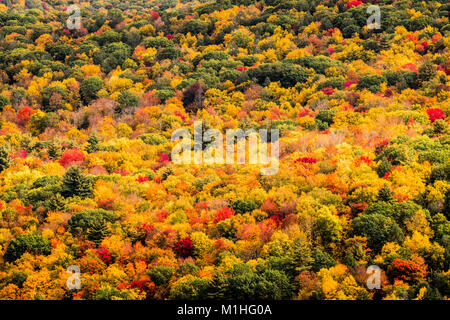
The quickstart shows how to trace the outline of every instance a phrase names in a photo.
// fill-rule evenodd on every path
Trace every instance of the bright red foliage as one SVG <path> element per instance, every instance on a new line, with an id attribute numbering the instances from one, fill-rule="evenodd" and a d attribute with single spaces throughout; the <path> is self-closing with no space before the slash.
<path id="1" fill-rule="evenodd" d="M 277 206 L 271 199 L 267 199 L 263 204 L 260 209 L 265 212 L 270 216 L 278 215 L 280 212 L 279 208 Z"/>
<path id="2" fill-rule="evenodd" d="M 106 264 L 109 265 L 112 261 L 111 253 L 110 252 L 106 247 L 100 246 L 96 251 L 96 256 Z"/>
<path id="3" fill-rule="evenodd" d="M 346 81 L 344 85 L 346 87 L 344 88 L 348 88 L 352 85 L 356 83 L 351 81 L 350 81 Z"/>
<path id="4" fill-rule="evenodd" d="M 136 180 L 137 182 L 142 183 L 148 181 L 149 181 L 149 180 L 148 176 L 139 176 Z"/>
<path id="5" fill-rule="evenodd" d="M 18 158 L 25 159 L 27 156 L 28 152 L 25 150 L 21 149 L 20 148 L 17 152 L 9 156 L 14 159 Z"/>
<path id="6" fill-rule="evenodd" d="M 296 158 L 295 163 L 317 163 L 317 159 L 310 157 L 301 157 L 297 159 Z"/>
<path id="7" fill-rule="evenodd" d="M 389 143 L 389 140 L 385 139 L 378 143 L 375 147 L 375 153 L 378 154 L 385 150 Z"/>
<path id="8" fill-rule="evenodd" d="M 356 161 L 355 166 L 358 167 L 363 163 L 365 163 L 369 165 L 372 163 L 372 160 L 370 159 L 366 156 L 362 156 Z"/>
<path id="9" fill-rule="evenodd" d="M 82 162 L 84 159 L 84 154 L 80 149 L 76 148 L 71 148 L 73 149 L 67 149 L 63 154 L 59 160 L 59 163 L 64 167 L 66 167 L 74 163 L 78 162 Z"/>
<path id="10" fill-rule="evenodd" d="M 327 95 L 330 95 L 334 93 L 334 89 L 332 88 L 323 88 L 321 91 Z"/>
<path id="11" fill-rule="evenodd" d="M 163 153 L 162 153 L 159 158 L 158 161 L 159 162 L 168 162 L 169 160 L 169 156 L 167 154 Z"/>
<path id="12" fill-rule="evenodd" d="M 438 119 L 445 119 L 445 115 L 443 111 L 441 109 L 437 108 L 429 108 L 431 109 L 427 109 L 427 113 L 430 121 L 433 122 L 437 120 Z"/>
<path id="13" fill-rule="evenodd" d="M 388 271 L 392 277 L 396 280 L 401 280 L 407 282 L 413 282 L 422 280 L 426 278 L 427 272 L 427 267 L 424 263 L 424 259 L 418 256 L 414 256 L 408 260 L 403 260 L 398 258 L 394 260 L 390 266 L 389 265 Z"/>
<path id="14" fill-rule="evenodd" d="M 225 220 L 231 217 L 235 214 L 234 210 L 228 207 L 223 207 L 225 208 L 220 209 L 215 213 L 213 222 L 216 223 L 221 222 L 219 221 Z"/>
<path id="15" fill-rule="evenodd" d="M 188 237 L 185 238 L 180 240 L 176 243 L 175 247 L 176 251 L 181 257 L 186 258 L 192 255 L 193 245 L 193 244 L 190 238 Z"/>
<path id="16" fill-rule="evenodd" d="M 156 211 L 156 216 L 159 222 L 163 222 L 168 216 L 169 215 L 167 210 L 163 209 L 161 210 L 157 212 Z"/>
<path id="17" fill-rule="evenodd" d="M 146 222 L 143 223 L 137 226 L 137 230 L 140 231 L 144 232 L 146 235 L 150 233 L 154 230 L 154 226 Z"/>
<path id="18" fill-rule="evenodd" d="M 150 14 L 153 20 L 157 20 L 160 16 L 159 16 L 158 12 L 154 11 L 153 10 Z"/>
<path id="19" fill-rule="evenodd" d="M 29 122 L 31 115 L 37 111 L 32 108 L 29 106 L 25 106 L 20 110 L 18 111 L 17 116 L 18 120 L 21 125 L 25 125 Z"/>
<path id="20" fill-rule="evenodd" d="M 356 7 L 362 4 L 362 2 L 358 0 L 354 1 L 352 1 L 346 4 L 346 7 L 349 8 Z"/>
<path id="21" fill-rule="evenodd" d="M 418 72 L 417 66 L 416 65 L 411 63 L 408 63 L 406 64 L 401 67 L 402 69 L 406 69 L 411 71 Z"/>
<path id="22" fill-rule="evenodd" d="M 303 109 L 305 110 L 300 111 L 298 115 L 299 118 L 307 116 L 312 117 L 314 117 L 314 115 L 312 111 L 308 109 Z"/>

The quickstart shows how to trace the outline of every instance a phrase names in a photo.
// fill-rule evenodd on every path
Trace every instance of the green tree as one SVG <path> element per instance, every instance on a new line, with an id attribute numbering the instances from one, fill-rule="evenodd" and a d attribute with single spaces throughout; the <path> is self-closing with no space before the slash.
<path id="1" fill-rule="evenodd" d="M 92 241 L 93 242 L 97 245 L 101 243 L 103 239 L 111 234 L 111 231 L 109 230 L 105 220 L 103 219 L 95 219 L 97 220 L 93 220 L 89 227 L 87 236 L 88 240 Z"/>
<path id="2" fill-rule="evenodd" d="M 42 93 L 42 103 L 44 107 L 44 111 L 48 112 L 64 108 L 66 101 L 65 99 L 69 93 L 68 90 L 61 86 L 51 86 L 53 87 L 48 87 L 43 90 Z"/>
<path id="3" fill-rule="evenodd" d="M 381 161 L 376 170 L 377 173 L 380 178 L 384 177 L 386 174 L 392 170 L 391 164 L 387 158 L 385 157 L 383 157 Z"/>
<path id="4" fill-rule="evenodd" d="M 380 91 L 380 85 L 387 80 L 383 76 L 375 75 L 369 75 L 371 76 L 366 76 L 361 78 L 357 85 L 357 89 L 362 89 L 366 88 L 367 89 L 373 93 L 376 93 Z"/>
<path id="5" fill-rule="evenodd" d="M 69 197 L 78 196 L 82 198 L 90 197 L 92 195 L 93 189 L 92 185 L 88 178 L 83 175 L 80 168 L 76 166 L 71 166 L 64 175 L 62 184 L 61 189 L 62 189 L 61 194 L 65 197 Z"/>
<path id="6" fill-rule="evenodd" d="M 102 229 L 98 227 L 103 223 L 97 221 L 112 222 L 116 221 L 117 217 L 114 212 L 102 209 L 96 209 L 94 210 L 86 210 L 76 213 L 69 219 L 68 224 L 68 231 L 73 234 L 82 234 L 88 232 L 89 229 Z M 96 224 L 97 226 L 93 228 Z"/>
<path id="7" fill-rule="evenodd" d="M 32 114 L 30 118 L 30 129 L 32 134 L 34 135 L 38 135 L 42 133 L 48 128 L 52 127 L 57 124 L 60 120 L 59 116 L 54 112 L 49 112 L 44 114 L 36 113 Z"/>
<path id="8" fill-rule="evenodd" d="M 224 274 L 216 274 L 210 287 L 208 296 L 213 298 L 220 299 L 246 300 L 267 299 L 277 300 L 284 299 L 288 299 L 292 297 L 295 288 L 290 284 L 289 279 L 284 272 L 268 268 L 260 270 L 255 272 L 248 264 L 236 264 Z"/>
<path id="9" fill-rule="evenodd" d="M 174 269 L 166 266 L 157 266 L 147 271 L 147 274 L 156 286 L 168 284 L 171 278 L 174 273 Z"/>
<path id="10" fill-rule="evenodd" d="M 308 76 L 306 70 L 301 67 L 294 64 L 288 63 L 282 63 L 279 62 L 275 63 L 270 63 L 264 64 L 256 68 L 253 68 L 248 71 L 249 78 L 255 78 L 259 84 L 264 85 L 267 79 L 272 82 L 280 81 L 281 85 L 286 88 L 294 86 L 298 83 L 303 83 L 307 80 Z"/>
<path id="11" fill-rule="evenodd" d="M 108 11 L 108 15 L 109 25 L 113 28 L 124 20 L 123 14 L 121 10 L 117 8 L 112 8 L 112 9 Z"/>
<path id="12" fill-rule="evenodd" d="M 401 243 L 404 236 L 402 231 L 398 225 L 393 219 L 380 214 L 364 214 L 352 220 L 351 227 L 351 234 L 354 235 L 367 237 L 367 245 L 378 253 L 386 242 L 394 242 Z"/>
<path id="13" fill-rule="evenodd" d="M 48 146 L 48 154 L 51 159 L 58 159 L 62 154 L 62 149 L 60 144 L 56 142 L 52 141 Z"/>
<path id="14" fill-rule="evenodd" d="M 386 182 L 380 190 L 379 190 L 377 198 L 379 201 L 383 201 L 388 202 L 393 200 L 393 194 Z"/>
<path id="15" fill-rule="evenodd" d="M 250 212 L 258 208 L 259 206 L 252 200 L 247 200 L 237 199 L 231 206 L 231 208 L 237 213 L 244 214 L 242 213 Z"/>
<path id="16" fill-rule="evenodd" d="M 316 116 L 315 119 L 320 121 L 329 125 L 333 124 L 334 120 L 334 116 L 336 115 L 337 111 L 332 109 L 330 110 L 320 110 Z"/>
<path id="17" fill-rule="evenodd" d="M 9 154 L 5 148 L 4 146 L 0 146 L 0 172 L 8 168 L 10 168 L 9 167 L 11 163 L 9 158 Z"/>
<path id="18" fill-rule="evenodd" d="M 209 24 L 207 22 L 197 19 L 192 19 L 187 21 L 186 22 L 183 27 L 183 32 L 186 33 L 190 32 L 192 34 L 196 35 L 202 33 L 207 33 Z"/>
<path id="19" fill-rule="evenodd" d="M 88 143 L 89 144 L 85 147 L 85 151 L 88 153 L 94 153 L 100 150 L 99 141 L 99 140 L 95 134 L 91 134 L 87 141 Z"/>
<path id="20" fill-rule="evenodd" d="M 291 279 L 301 272 L 310 268 L 313 261 L 311 254 L 311 250 L 310 245 L 306 242 L 304 238 L 299 237 L 293 241 L 277 241 L 273 243 L 268 261 L 268 266 L 272 269 L 281 271 Z"/>
<path id="21" fill-rule="evenodd" d="M 87 104 L 98 97 L 97 95 L 98 91 L 102 89 L 103 87 L 103 81 L 100 77 L 96 76 L 92 76 L 82 81 L 80 86 L 80 90 L 81 98 L 82 96 L 84 102 Z"/>
<path id="22" fill-rule="evenodd" d="M 423 85 L 423 83 L 432 79 L 436 74 L 437 73 L 436 68 L 430 61 L 427 61 L 419 67 L 418 72 L 418 79 L 420 84 Z"/>
<path id="23" fill-rule="evenodd" d="M 3 109 L 6 105 L 10 105 L 11 104 L 10 99 L 6 96 L 2 94 L 0 94 L 0 112 L 4 110 Z"/>
<path id="24" fill-rule="evenodd" d="M 51 245 L 49 240 L 45 238 L 41 235 L 32 233 L 34 234 L 24 234 L 20 235 L 15 239 L 10 242 L 4 256 L 4 259 L 9 262 L 13 262 L 18 259 L 26 252 L 33 254 L 49 255 L 51 252 Z"/>
<path id="25" fill-rule="evenodd" d="M 116 110 L 119 114 L 120 113 L 130 108 L 138 105 L 139 101 L 139 97 L 135 94 L 128 90 L 121 92 L 118 97 L 118 101 L 119 105 L 118 109 Z"/>
<path id="26" fill-rule="evenodd" d="M 120 42 L 114 42 L 102 47 L 101 51 L 94 53 L 94 61 L 96 64 L 100 64 L 105 72 L 108 73 L 113 70 L 118 66 L 122 66 L 126 60 L 130 57 L 132 51 L 130 46 L 124 43 Z"/>
<path id="27" fill-rule="evenodd" d="M 319 270 L 323 268 L 328 269 L 336 265 L 337 264 L 335 260 L 326 252 L 323 251 L 319 249 L 317 249 L 313 251 L 312 256 L 313 260 L 314 260 L 312 264 L 312 271 L 317 272 L 321 271 Z"/>

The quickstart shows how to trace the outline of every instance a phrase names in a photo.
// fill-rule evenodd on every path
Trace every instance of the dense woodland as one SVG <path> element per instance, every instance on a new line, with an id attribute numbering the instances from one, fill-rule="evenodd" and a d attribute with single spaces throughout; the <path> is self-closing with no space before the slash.
<path id="1" fill-rule="evenodd" d="M 0 8 L 0 299 L 450 299 L 450 61 L 450 30 L 448 1 L 250 0 L 189 1 L 185 0 L 80 1 L 82 28 L 68 30 L 66 9 L 72 1 L 2 0 Z M 182 127 L 193 131 L 194 121 L 203 121 L 204 129 L 279 129 L 280 167 L 276 175 L 260 175 L 260 165 L 240 164 L 173 164 L 171 134 Z M 381 29 L 367 28 L 367 6 L 376 3 L 381 9 Z M 369 265 L 381 267 L 381 288 L 370 290 L 366 285 Z M 69 265 L 81 268 L 81 289 L 68 289 Z"/>

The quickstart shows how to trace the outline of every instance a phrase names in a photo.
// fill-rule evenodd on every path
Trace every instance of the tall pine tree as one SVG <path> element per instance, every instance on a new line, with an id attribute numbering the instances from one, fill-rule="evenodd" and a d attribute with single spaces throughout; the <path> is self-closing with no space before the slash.
<path id="1" fill-rule="evenodd" d="M 9 168 L 10 164 L 9 154 L 8 153 L 4 147 L 2 147 L 4 146 L 0 147 L 0 172 L 8 168 Z"/>
<path id="2" fill-rule="evenodd" d="M 81 198 L 86 198 L 91 196 L 93 192 L 93 188 L 91 183 L 88 178 L 83 175 L 80 168 L 76 166 L 71 166 L 67 171 L 63 177 L 62 189 L 61 194 L 65 197 L 69 197 L 78 196 Z"/>
<path id="3" fill-rule="evenodd" d="M 376 170 L 377 173 L 380 178 L 384 177 L 386 174 L 392 170 L 390 161 L 385 157 L 381 160 L 381 161 Z"/>
<path id="4" fill-rule="evenodd" d="M 57 143 L 52 141 L 48 146 L 48 154 L 50 158 L 54 159 L 58 159 L 61 155 L 62 154 L 62 150 L 60 144 Z"/>
<path id="5" fill-rule="evenodd" d="M 99 245 L 105 237 L 109 236 L 111 233 L 107 226 L 107 225 L 104 219 L 97 219 L 92 222 L 92 223 L 88 231 L 88 237 L 87 235 L 88 240 L 92 241 L 93 242 L 97 245 Z"/>
<path id="6" fill-rule="evenodd" d="M 100 150 L 99 140 L 95 134 L 92 134 L 87 141 L 88 143 L 89 144 L 85 147 L 85 151 L 88 153 L 92 153 L 96 152 Z"/>
<path id="7" fill-rule="evenodd" d="M 391 190 L 387 184 L 385 183 L 378 193 L 378 197 L 377 197 L 379 201 L 383 201 L 388 202 L 394 200 L 392 191 Z"/>

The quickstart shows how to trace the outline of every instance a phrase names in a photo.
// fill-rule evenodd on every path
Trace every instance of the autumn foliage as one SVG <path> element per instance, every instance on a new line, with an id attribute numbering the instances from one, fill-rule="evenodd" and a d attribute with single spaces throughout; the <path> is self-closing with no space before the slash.
<path id="1" fill-rule="evenodd" d="M 108 0 L 80 2 L 82 28 L 69 28 L 65 11 L 71 1 L 1 1 L 0 15 L 0 300 L 114 300 L 221 299 L 257 300 L 266 299 L 363 300 L 450 299 L 450 83 L 448 2 L 444 1 L 391 1 L 165 0 L 131 1 Z M 186 154 L 193 156 L 198 149 L 216 155 L 225 150 L 227 130 L 238 130 L 233 143 L 246 145 L 243 153 L 230 161 L 178 163 L 173 152 L 181 143 L 173 137 L 180 129 L 192 137 L 214 133 L 215 148 L 206 140 L 186 146 Z M 263 175 L 266 164 L 249 161 L 265 147 L 279 167 L 275 175 Z M 381 268 L 382 288 L 373 291 L 365 284 L 371 264 Z M 67 288 L 68 266 L 78 266 L 82 274 L 82 289 Z M 380 30 L 367 27 L 369 5 L 378 5 L 382 16 Z M 268 131 L 267 139 L 259 139 L 257 148 L 250 150 L 251 132 Z M 193 125 L 202 122 L 201 132 Z"/>

